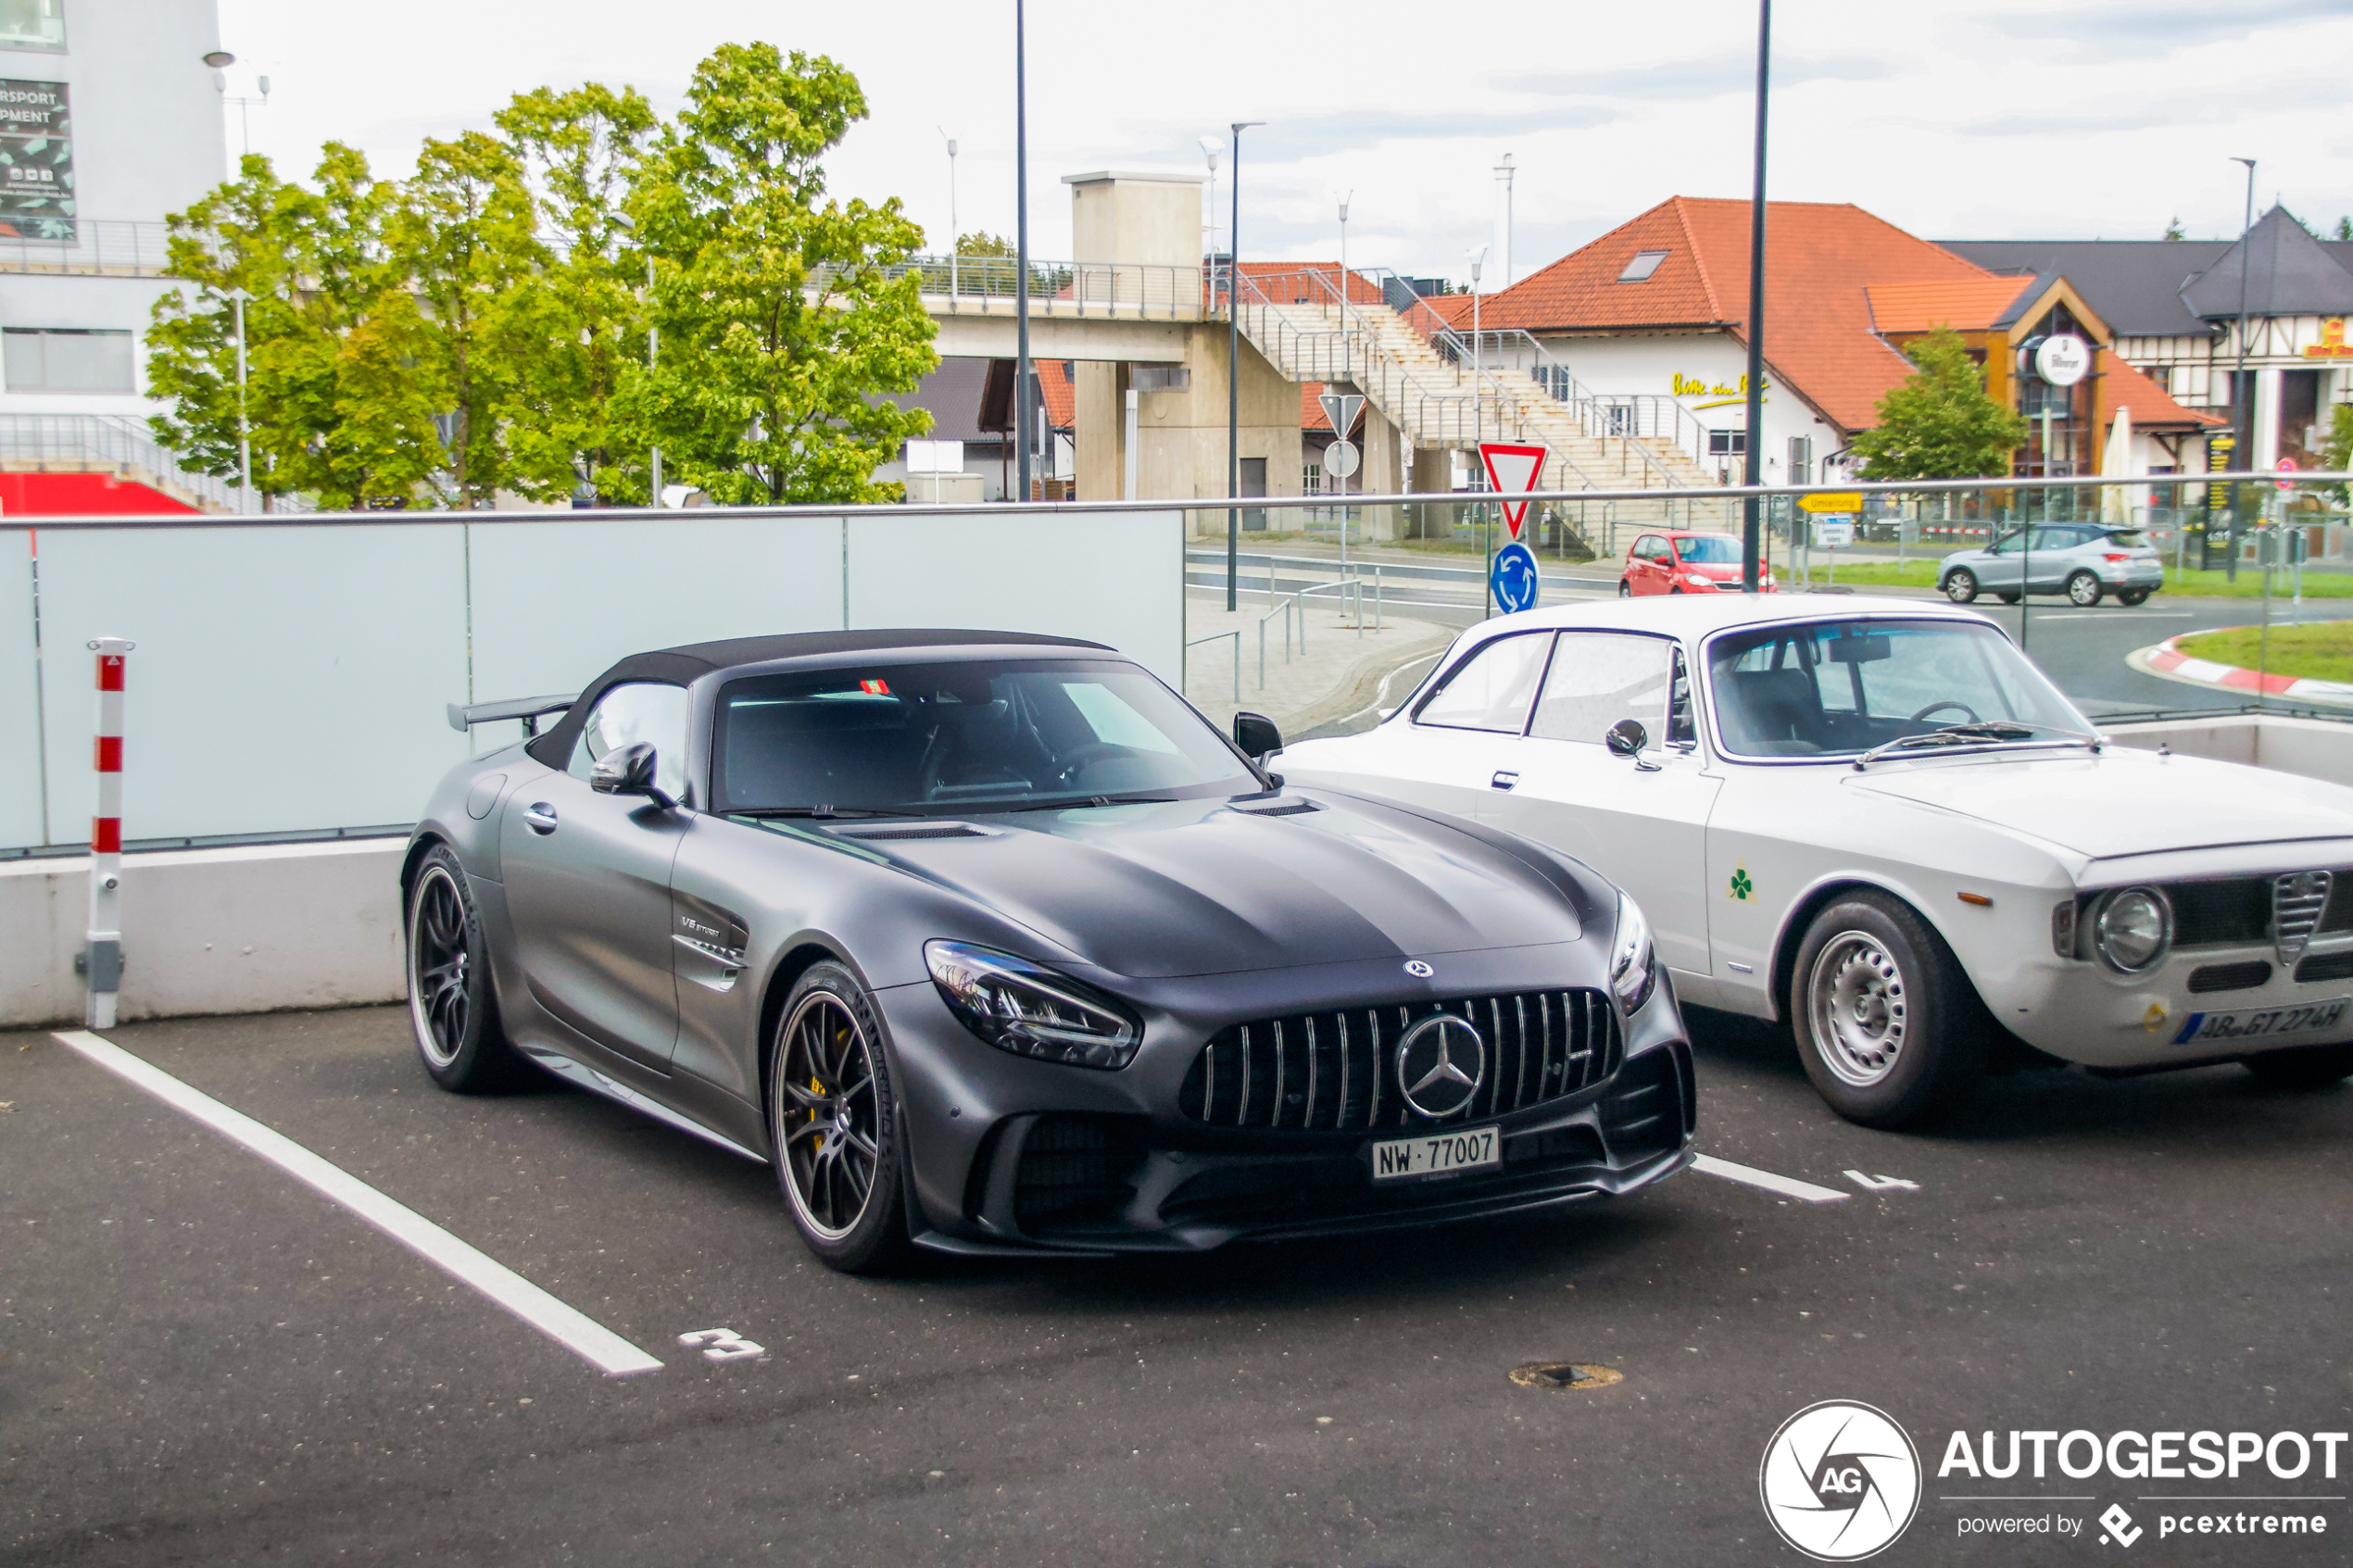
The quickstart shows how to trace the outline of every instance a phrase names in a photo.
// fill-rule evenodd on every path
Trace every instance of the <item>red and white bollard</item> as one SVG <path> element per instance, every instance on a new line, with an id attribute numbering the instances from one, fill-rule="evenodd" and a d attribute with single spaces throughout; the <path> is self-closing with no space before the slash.
<path id="1" fill-rule="evenodd" d="M 98 720 L 94 751 L 98 802 L 93 822 L 88 926 L 82 963 L 87 990 L 85 1022 L 92 1029 L 114 1027 L 122 965 L 120 922 L 122 738 L 126 655 L 135 646 L 130 640 L 103 636 L 86 645 L 96 654 Z"/>

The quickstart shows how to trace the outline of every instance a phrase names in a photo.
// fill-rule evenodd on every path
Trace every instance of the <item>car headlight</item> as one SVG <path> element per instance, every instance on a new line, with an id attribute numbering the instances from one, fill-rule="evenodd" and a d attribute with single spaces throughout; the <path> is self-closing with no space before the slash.
<path id="1" fill-rule="evenodd" d="M 1685 574 L 1686 583 L 1691 586 L 1706 587 L 1714 586 L 1714 580 L 1704 573 L 1689 572 Z"/>
<path id="2" fill-rule="evenodd" d="M 1620 893 L 1617 927 L 1610 965 L 1610 985 L 1624 1011 L 1630 1016 L 1647 1001 L 1655 986 L 1656 971 L 1655 947 L 1646 919 L 1634 900 Z"/>
<path id="3" fill-rule="evenodd" d="M 2094 945 L 2101 960 L 2115 972 L 2127 974 L 2141 973 L 2156 966 L 2169 952 L 2173 937 L 2173 911 L 2165 895 L 2152 886 L 2126 888 L 2105 897 L 2094 922 Z"/>
<path id="4" fill-rule="evenodd" d="M 932 940 L 925 946 L 926 967 L 943 998 L 965 1026 L 985 1042 L 1012 1053 L 1065 1064 L 1110 1070 L 1123 1068 L 1132 1060 L 1141 1037 L 1141 1023 L 1116 1001 L 1067 976 L 1011 954 L 945 940 Z"/>

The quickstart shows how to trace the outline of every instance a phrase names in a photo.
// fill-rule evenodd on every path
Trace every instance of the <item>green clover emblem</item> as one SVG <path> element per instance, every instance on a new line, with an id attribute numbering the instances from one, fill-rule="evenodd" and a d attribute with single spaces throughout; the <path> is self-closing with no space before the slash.
<path id="1" fill-rule="evenodd" d="M 1743 865 L 1735 869 L 1730 879 L 1730 894 L 1738 900 L 1748 901 L 1754 893 L 1754 884 Z"/>

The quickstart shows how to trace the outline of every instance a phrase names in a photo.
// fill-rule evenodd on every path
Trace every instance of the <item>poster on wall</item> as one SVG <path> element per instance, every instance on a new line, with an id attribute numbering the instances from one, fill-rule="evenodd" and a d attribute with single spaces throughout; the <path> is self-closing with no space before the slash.
<path id="1" fill-rule="evenodd" d="M 0 80 L 0 237 L 71 242 L 76 238 L 70 124 L 67 85 L 63 82 Z"/>

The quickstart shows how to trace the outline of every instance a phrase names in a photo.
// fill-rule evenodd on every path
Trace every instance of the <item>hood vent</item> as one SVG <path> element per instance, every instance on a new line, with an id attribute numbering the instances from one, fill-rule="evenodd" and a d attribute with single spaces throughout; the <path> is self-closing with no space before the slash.
<path id="1" fill-rule="evenodd" d="M 992 831 L 966 823 L 955 822 L 912 826 L 836 830 L 838 835 L 866 841 L 888 841 L 980 838 L 995 835 Z"/>
<path id="2" fill-rule="evenodd" d="M 1322 809 L 1312 801 L 1298 798 L 1275 801 L 1265 806 L 1236 806 L 1229 808 L 1240 814 L 1261 817 L 1276 817 L 1295 815 L 1316 811 Z"/>

